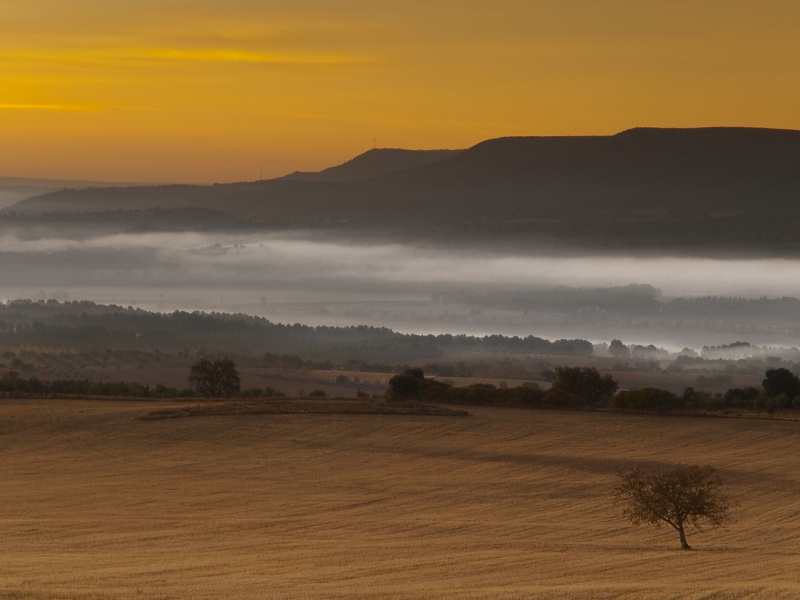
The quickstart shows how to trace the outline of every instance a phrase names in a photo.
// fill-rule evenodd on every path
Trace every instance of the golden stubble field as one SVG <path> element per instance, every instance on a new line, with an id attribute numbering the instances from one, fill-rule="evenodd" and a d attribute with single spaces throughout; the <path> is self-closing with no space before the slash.
<path id="1" fill-rule="evenodd" d="M 352 415 L 276 415 L 209 417 L 148 422 L 135 419 L 155 406 L 130 402 L 2 400 L 0 410 L 0 598 L 67 599 L 133 598 L 242 599 L 457 599 L 799 598 L 800 590 L 800 424 L 791 422 L 663 417 L 473 408 L 471 418 Z M 627 526 L 611 499 L 615 471 L 633 466 L 680 462 L 713 463 L 742 503 L 730 530 L 689 535 L 694 552 L 680 551 L 674 532 Z"/>

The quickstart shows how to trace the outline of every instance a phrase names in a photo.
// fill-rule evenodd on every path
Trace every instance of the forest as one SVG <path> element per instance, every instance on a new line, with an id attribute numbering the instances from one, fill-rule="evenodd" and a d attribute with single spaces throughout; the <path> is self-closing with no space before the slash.
<path id="1" fill-rule="evenodd" d="M 137 308 L 98 304 L 90 301 L 51 301 L 17 300 L 0 305 L 0 346 L 13 347 L 35 346 L 46 348 L 85 351 L 126 350 L 177 352 L 195 352 L 199 350 L 256 355 L 265 353 L 290 351 L 308 356 L 390 362 L 439 357 L 444 350 L 482 350 L 549 355 L 592 356 L 593 346 L 589 341 L 579 339 L 551 341 L 533 336 L 522 337 L 497 335 L 477 336 L 443 334 L 437 335 L 402 334 L 383 327 L 361 326 L 338 327 L 278 324 L 264 318 L 242 314 L 187 312 L 157 313 Z"/>

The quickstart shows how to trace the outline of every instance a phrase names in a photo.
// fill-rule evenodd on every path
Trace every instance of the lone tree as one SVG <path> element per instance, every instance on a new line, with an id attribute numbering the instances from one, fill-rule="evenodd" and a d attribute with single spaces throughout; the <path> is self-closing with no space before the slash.
<path id="1" fill-rule="evenodd" d="M 205 359 L 198 360 L 191 368 L 189 382 L 198 393 L 213 398 L 235 394 L 240 391 L 240 380 L 238 372 L 232 360 L 226 358 L 212 361 Z"/>
<path id="2" fill-rule="evenodd" d="M 686 540 L 685 527 L 692 524 L 699 532 L 704 521 L 714 527 L 722 526 L 732 521 L 728 511 L 737 503 L 721 490 L 722 482 L 713 467 L 692 465 L 677 467 L 648 474 L 638 469 L 628 473 L 620 473 L 616 494 L 616 503 L 622 503 L 627 505 L 624 511 L 626 517 L 633 525 L 651 524 L 658 528 L 667 523 L 678 532 L 682 549 L 691 549 Z"/>
<path id="3" fill-rule="evenodd" d="M 609 375 L 602 375 L 595 367 L 556 367 L 555 372 L 555 379 L 553 383 L 553 388 L 560 389 L 583 398 L 593 405 L 605 405 L 618 389 L 618 382 Z"/>
<path id="4" fill-rule="evenodd" d="M 418 368 L 406 369 L 404 373 L 393 376 L 389 381 L 390 400 L 407 400 L 413 397 L 419 396 L 422 392 L 425 379 L 423 371 Z"/>

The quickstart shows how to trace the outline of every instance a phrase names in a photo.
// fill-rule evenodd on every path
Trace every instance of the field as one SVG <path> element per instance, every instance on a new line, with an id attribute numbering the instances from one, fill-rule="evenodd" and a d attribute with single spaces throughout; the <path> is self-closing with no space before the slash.
<path id="1" fill-rule="evenodd" d="M 800 598 L 800 472 L 797 468 L 800 425 L 781 421 L 663 417 L 470 407 L 467 418 L 369 415 L 246 415 L 142 421 L 139 416 L 176 404 L 99 401 L 2 400 L 0 406 L 0 598 L 65 599 L 380 599 L 608 599 Z M 714 464 L 741 504 L 731 529 L 689 535 L 694 552 L 680 551 L 674 531 L 636 528 L 625 523 L 611 500 L 615 471 L 635 466 L 682 462 Z"/>

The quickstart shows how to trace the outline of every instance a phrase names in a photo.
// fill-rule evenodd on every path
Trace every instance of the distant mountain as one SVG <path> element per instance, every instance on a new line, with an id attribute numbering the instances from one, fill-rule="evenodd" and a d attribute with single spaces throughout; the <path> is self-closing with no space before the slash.
<path id="1" fill-rule="evenodd" d="M 0 186 L 22 186 L 33 187 L 56 188 L 64 188 L 68 187 L 73 188 L 100 187 L 119 187 L 141 185 L 154 185 L 130 182 L 117 182 L 86 180 L 72 180 L 56 179 L 38 178 L 10 177 L 0 176 Z"/>
<path id="2" fill-rule="evenodd" d="M 26 199 L 66 188 L 82 189 L 89 187 L 126 187 L 134 185 L 143 185 L 129 182 L 104 182 L 84 180 L 67 180 L 32 178 L 8 177 L 0 177 L 0 208 L 19 202 Z"/>
<path id="3" fill-rule="evenodd" d="M 295 172 L 280 178 L 285 180 L 319 182 L 337 182 L 361 180 L 400 171 L 404 171 L 428 165 L 457 154 L 461 150 L 412 150 L 382 148 L 370 150 L 340 165 L 328 168 L 320 172 Z"/>
<path id="4" fill-rule="evenodd" d="M 675 214 L 704 214 L 733 211 L 778 213 L 800 211 L 800 131 L 741 128 L 663 129 L 638 128 L 610 136 L 580 137 L 528 137 L 502 138 L 483 142 L 456 156 L 413 171 L 386 176 L 381 182 L 415 194 L 417 202 L 457 211 L 464 216 L 490 219 L 551 217 L 574 219 L 580 215 L 605 216 L 622 211 L 632 215 Z"/>
<path id="5" fill-rule="evenodd" d="M 521 222 L 541 220 L 569 221 L 611 219 L 684 218 L 688 216 L 747 213 L 778 215 L 800 213 L 800 131 L 744 128 L 666 129 L 637 128 L 611 136 L 577 137 L 517 137 L 488 140 L 464 151 L 447 154 L 425 165 L 387 171 L 387 165 L 417 160 L 420 155 L 380 151 L 367 153 L 335 169 L 337 181 L 282 179 L 210 186 L 171 186 L 70 190 L 51 193 L 16 204 L 12 209 L 20 212 L 73 211 L 190 207 L 211 208 L 267 222 L 384 221 L 456 225 L 467 222 Z M 367 173 L 384 174 L 355 179 Z"/>

